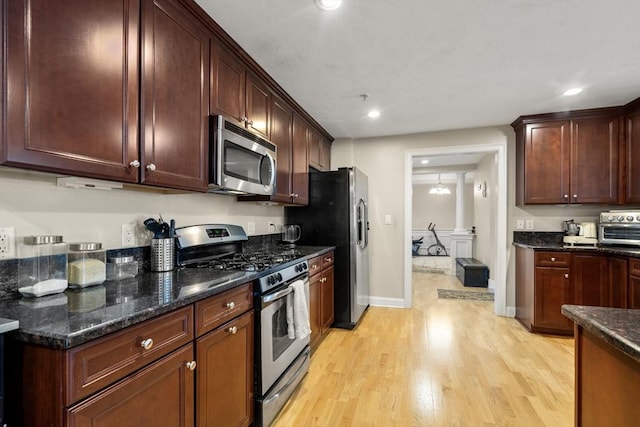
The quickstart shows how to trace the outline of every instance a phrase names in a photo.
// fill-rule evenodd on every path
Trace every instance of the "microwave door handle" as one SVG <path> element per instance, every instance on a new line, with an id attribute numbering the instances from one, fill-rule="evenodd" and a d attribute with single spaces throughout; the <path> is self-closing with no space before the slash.
<path id="1" fill-rule="evenodd" d="M 276 168 L 276 163 L 274 157 L 267 153 L 266 156 L 271 164 L 271 168 L 272 172 L 271 179 L 269 185 L 269 186 L 273 187 L 275 186 L 277 173 Z"/>

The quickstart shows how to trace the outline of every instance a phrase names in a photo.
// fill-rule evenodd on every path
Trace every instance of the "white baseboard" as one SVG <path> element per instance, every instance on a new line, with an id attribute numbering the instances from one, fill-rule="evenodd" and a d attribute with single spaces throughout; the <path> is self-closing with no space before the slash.
<path id="1" fill-rule="evenodd" d="M 405 308 L 405 303 L 404 299 L 398 298 L 391 298 L 375 297 L 371 296 L 369 301 L 371 306 L 383 307 L 400 308 Z"/>
<path id="2" fill-rule="evenodd" d="M 516 307 L 514 306 L 507 306 L 505 316 L 508 317 L 514 318 L 516 314 Z"/>
<path id="3" fill-rule="evenodd" d="M 494 289 L 495 291 L 495 287 L 496 283 L 495 280 L 489 278 L 488 281 L 488 286 L 490 289 Z"/>

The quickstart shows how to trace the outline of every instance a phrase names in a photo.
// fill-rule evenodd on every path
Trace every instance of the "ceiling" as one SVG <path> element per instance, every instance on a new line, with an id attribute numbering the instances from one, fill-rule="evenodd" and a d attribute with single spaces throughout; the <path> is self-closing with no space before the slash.
<path id="1" fill-rule="evenodd" d="M 640 96 L 640 1 L 618 0 L 344 0 L 341 8 L 333 12 L 320 11 L 311 0 L 196 0 L 281 86 L 335 138 L 360 138 L 509 124 L 520 115 L 576 109 L 622 105 Z M 573 97 L 562 97 L 564 90 L 576 86 L 584 87 L 584 92 Z M 376 119 L 366 117 L 367 111 L 376 108 L 382 115 Z M 369 94 L 365 102 L 360 94 Z"/>

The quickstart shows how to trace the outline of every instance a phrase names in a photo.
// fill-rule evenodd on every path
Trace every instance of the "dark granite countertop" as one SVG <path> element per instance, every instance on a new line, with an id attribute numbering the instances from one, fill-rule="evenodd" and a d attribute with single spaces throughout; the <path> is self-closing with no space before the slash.
<path id="1" fill-rule="evenodd" d="M 636 362 L 640 362 L 640 310 L 601 307 L 568 305 L 563 305 L 561 310 L 563 315 L 572 320 L 582 327 L 616 348 L 633 358 Z"/>
<path id="2" fill-rule="evenodd" d="M 0 318 L 0 334 L 2 334 L 19 328 L 19 323 L 17 320 L 2 318 Z"/>
<path id="3" fill-rule="evenodd" d="M 581 246 L 566 247 L 560 244 L 546 243 L 526 244 L 528 243 L 513 242 L 514 246 L 530 249 L 539 250 L 566 251 L 592 251 L 623 256 L 640 257 L 640 248 L 617 246 L 607 246 L 601 245 L 595 247 Z"/>
<path id="4" fill-rule="evenodd" d="M 144 272 L 131 279 L 105 282 L 101 285 L 78 289 L 68 289 L 63 293 L 37 298 L 21 298 L 13 300 L 0 301 L 0 312 L 2 316 L 19 320 L 19 330 L 11 332 L 12 336 L 21 341 L 59 349 L 67 349 L 211 296 L 272 273 L 273 269 L 258 272 L 226 271 L 192 268 L 184 268 L 164 273 Z M 300 255 L 298 259 L 275 267 L 279 269 L 294 264 L 302 258 L 309 258 L 329 252 L 336 247 L 295 246 Z"/>

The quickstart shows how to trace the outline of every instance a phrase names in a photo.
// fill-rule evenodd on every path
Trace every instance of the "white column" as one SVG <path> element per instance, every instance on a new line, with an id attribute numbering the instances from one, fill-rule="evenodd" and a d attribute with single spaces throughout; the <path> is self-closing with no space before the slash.
<path id="1" fill-rule="evenodd" d="M 457 175 L 456 198 L 456 223 L 454 233 L 463 233 L 467 232 L 464 226 L 464 214 L 465 210 L 464 195 L 464 190 L 465 178 L 466 172 L 458 172 Z"/>

